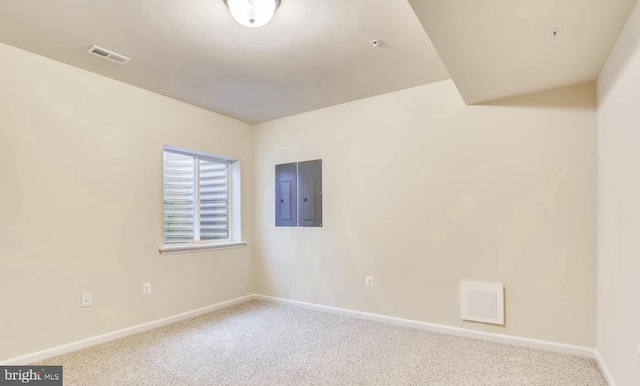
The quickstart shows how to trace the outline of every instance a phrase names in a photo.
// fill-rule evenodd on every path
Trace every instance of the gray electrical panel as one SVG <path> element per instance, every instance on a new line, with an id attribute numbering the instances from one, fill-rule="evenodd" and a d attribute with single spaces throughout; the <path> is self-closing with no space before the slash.
<path id="1" fill-rule="evenodd" d="M 307 161 L 276 165 L 275 196 L 275 208 L 276 226 L 322 227 L 322 160 Z"/>
<path id="2" fill-rule="evenodd" d="M 313 161 L 298 162 L 298 226 L 313 227 L 318 227 L 322 226 L 322 160 L 311 160 Z"/>
<path id="3" fill-rule="evenodd" d="M 275 199 L 275 208 L 276 226 L 297 226 L 297 201 L 296 197 L 297 187 L 297 165 L 293 163 L 276 165 L 275 171 L 276 177 L 276 183 L 275 188 L 276 192 Z"/>

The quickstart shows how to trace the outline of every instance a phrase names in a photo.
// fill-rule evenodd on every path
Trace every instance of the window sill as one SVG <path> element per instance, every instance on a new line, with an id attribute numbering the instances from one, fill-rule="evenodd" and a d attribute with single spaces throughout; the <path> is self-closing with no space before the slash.
<path id="1" fill-rule="evenodd" d="M 159 251 L 161 255 L 179 254 L 201 252 L 215 250 L 233 249 L 240 248 L 247 246 L 246 242 L 241 241 L 239 242 L 230 242 L 210 244 L 192 244 L 188 245 L 168 246 L 161 247 Z"/>

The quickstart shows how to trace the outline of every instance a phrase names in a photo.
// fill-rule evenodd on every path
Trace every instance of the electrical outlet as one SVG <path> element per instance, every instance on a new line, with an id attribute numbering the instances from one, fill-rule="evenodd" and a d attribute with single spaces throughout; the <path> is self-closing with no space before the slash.
<path id="1" fill-rule="evenodd" d="M 143 289 L 142 291 L 143 295 L 147 295 L 151 294 L 151 283 L 143 283 Z"/>
<path id="2" fill-rule="evenodd" d="M 638 365 L 640 365 L 640 344 L 638 344 L 637 347 L 638 352 L 637 359 Z"/>
<path id="3" fill-rule="evenodd" d="M 366 276 L 365 279 L 365 286 L 368 287 L 373 287 L 373 276 Z"/>
<path id="4" fill-rule="evenodd" d="M 92 293 L 88 292 L 81 294 L 81 307 L 88 307 L 92 305 Z"/>

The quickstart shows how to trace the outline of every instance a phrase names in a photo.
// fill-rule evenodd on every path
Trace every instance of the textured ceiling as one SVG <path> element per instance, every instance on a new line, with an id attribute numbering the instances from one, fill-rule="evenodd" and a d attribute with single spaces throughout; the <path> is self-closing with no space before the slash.
<path id="1" fill-rule="evenodd" d="M 283 0 L 271 23 L 256 29 L 243 27 L 233 20 L 222 0 L 191 0 L 169 1 L 145 0 L 1 0 L 0 5 L 0 41 L 81 68 L 251 123 L 257 123 L 358 99 L 451 78 L 468 104 L 595 80 L 606 59 L 636 0 L 344 0 Z M 85 53 L 94 44 L 132 58 L 131 62 L 121 65 Z M 546 35 L 555 26 L 565 30 L 554 39 Z M 379 38 L 383 43 L 374 49 L 369 42 Z"/>
<path id="2" fill-rule="evenodd" d="M 637 0 L 408 0 L 432 41 L 466 103 L 471 104 L 526 93 L 592 81 L 597 78 Z M 551 30 L 561 26 L 562 31 L 554 38 L 546 34 Z"/>
<path id="3" fill-rule="evenodd" d="M 246 28 L 235 22 L 222 0 L 191 0 L 169 1 L 145 0 L 1 0 L 0 5 L 0 41 L 41 55 L 251 123 L 262 122 L 307 111 L 449 78 L 447 72 L 415 14 L 406 0 L 283 0 L 271 23 L 261 28 Z M 127 64 L 119 65 L 84 52 L 94 44 L 132 58 Z M 381 39 L 382 45 L 374 49 L 369 43 L 374 39 Z"/>

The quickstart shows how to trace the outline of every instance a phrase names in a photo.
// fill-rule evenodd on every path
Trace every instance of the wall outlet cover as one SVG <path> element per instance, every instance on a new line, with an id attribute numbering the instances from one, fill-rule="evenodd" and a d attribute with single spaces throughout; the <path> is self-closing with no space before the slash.
<path id="1" fill-rule="evenodd" d="M 81 307 L 88 307 L 92 305 L 92 293 L 88 292 L 81 294 Z"/>

